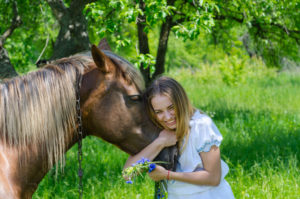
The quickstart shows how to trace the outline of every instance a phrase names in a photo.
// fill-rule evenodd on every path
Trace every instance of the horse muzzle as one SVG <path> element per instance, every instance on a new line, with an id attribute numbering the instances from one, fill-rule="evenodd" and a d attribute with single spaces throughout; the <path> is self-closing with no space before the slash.
<path id="1" fill-rule="evenodd" d="M 160 165 L 164 167 L 164 168 L 168 170 L 175 171 L 176 169 L 178 158 L 178 149 L 177 145 L 172 146 L 168 147 L 167 147 L 163 149 L 155 159 L 154 161 L 161 161 L 166 163 L 160 163 Z"/>

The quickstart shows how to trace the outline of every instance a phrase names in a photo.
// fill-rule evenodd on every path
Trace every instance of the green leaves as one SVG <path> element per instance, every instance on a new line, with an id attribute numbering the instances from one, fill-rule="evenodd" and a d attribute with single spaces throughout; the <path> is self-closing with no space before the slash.
<path id="1" fill-rule="evenodd" d="M 150 75 L 152 75 L 155 71 L 155 62 L 156 64 L 155 57 L 153 55 L 149 54 L 139 54 L 134 62 L 135 67 L 138 68 L 141 66 L 143 66 L 144 69 L 149 68 L 150 68 Z"/>
<path id="2" fill-rule="evenodd" d="M 91 43 L 96 43 L 105 36 L 115 50 L 133 56 L 137 60 L 137 65 L 148 67 L 154 73 L 156 65 L 154 55 L 160 41 L 158 32 L 162 30 L 162 24 L 169 23 L 171 30 L 177 38 L 181 38 L 185 41 L 190 40 L 196 40 L 201 34 L 205 35 L 204 40 L 215 45 L 222 45 L 225 52 L 230 53 L 232 48 L 236 47 L 247 51 L 250 56 L 261 56 L 269 66 L 282 67 L 284 60 L 291 60 L 299 63 L 300 19 L 300 4 L 298 0 L 259 0 L 255 1 L 249 0 L 223 1 L 207 0 L 117 0 L 110 1 L 97 1 L 89 4 L 84 8 L 84 13 L 88 22 L 89 38 Z M 17 0 L 0 0 L 0 35 L 11 25 L 14 13 L 12 7 L 12 1 L 17 3 L 18 11 L 23 23 L 11 36 L 4 47 L 8 50 L 13 65 L 17 66 L 17 71 L 28 72 L 28 65 L 33 65 L 45 45 L 47 39 L 49 36 L 49 44 L 42 59 L 51 57 L 52 46 L 55 42 L 60 26 L 54 18 L 48 4 L 43 1 Z M 148 43 L 150 54 L 135 57 L 139 54 L 137 27 L 138 22 L 143 24 L 143 31 L 148 39 L 145 43 Z M 63 0 L 64 5 L 69 7 L 71 0 Z"/>
<path id="3" fill-rule="evenodd" d="M 175 13 L 179 13 L 173 17 L 177 20 L 175 20 L 175 26 L 173 26 L 172 30 L 175 34 L 177 37 L 181 37 L 185 39 L 183 40 L 190 39 L 192 40 L 198 37 L 201 32 L 205 32 L 209 33 L 214 25 L 214 12 L 219 12 L 219 9 L 217 5 L 212 1 L 199 1 L 198 4 L 195 0 L 190 3 L 186 3 L 184 6 L 180 7 L 179 4 Z"/>
<path id="4" fill-rule="evenodd" d="M 89 25 L 90 34 L 89 34 L 91 42 L 95 44 L 95 40 L 99 40 L 99 38 L 107 37 L 114 44 L 117 49 L 127 46 L 131 44 L 132 40 L 130 36 L 131 35 L 132 27 L 131 23 L 134 22 L 136 17 L 140 11 L 139 9 L 135 9 L 136 7 L 132 2 L 124 0 L 119 1 L 97 2 L 90 3 L 84 8 L 84 13 L 88 21 Z"/>
<path id="5" fill-rule="evenodd" d="M 56 35 L 58 31 L 58 27 L 51 13 L 50 9 L 47 4 L 43 1 L 42 1 L 17 0 L 13 2 L 16 3 L 17 7 L 18 14 L 22 20 L 22 24 L 14 30 L 13 34 L 7 39 L 4 46 L 7 50 L 12 64 L 18 73 L 25 73 L 36 68 L 35 63 L 45 45 L 48 36 L 50 42 L 54 42 Z M 7 28 L 11 26 L 11 20 L 14 15 L 12 8 L 12 1 L 0 0 L 0 36 Z M 48 45 L 42 59 L 44 59 L 50 56 L 52 52 L 51 45 Z"/>

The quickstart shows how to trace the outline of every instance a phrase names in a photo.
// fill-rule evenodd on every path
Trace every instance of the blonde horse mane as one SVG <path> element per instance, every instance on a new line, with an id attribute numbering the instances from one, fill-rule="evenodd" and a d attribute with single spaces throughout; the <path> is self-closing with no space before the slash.
<path id="1" fill-rule="evenodd" d="M 42 69 L 14 79 L 8 80 L 0 84 L 0 139 L 2 144 L 16 148 L 20 153 L 25 146 L 29 146 L 33 151 L 38 149 L 38 146 L 43 145 L 43 152 L 49 154 L 48 165 L 50 167 L 56 162 L 60 161 L 61 167 L 64 163 L 65 141 L 70 138 L 70 132 L 76 128 L 75 123 L 76 110 L 75 105 L 76 101 L 75 90 L 75 86 L 77 73 L 83 74 L 84 69 L 88 67 L 93 60 L 91 58 L 83 56 L 73 56 L 68 58 L 64 58 L 53 62 Z"/>

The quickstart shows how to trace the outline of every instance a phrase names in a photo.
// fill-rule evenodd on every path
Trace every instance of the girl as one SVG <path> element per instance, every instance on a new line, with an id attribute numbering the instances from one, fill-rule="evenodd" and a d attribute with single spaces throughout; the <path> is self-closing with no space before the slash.
<path id="1" fill-rule="evenodd" d="M 222 140 L 222 136 L 210 117 L 193 108 L 189 101 L 185 92 L 181 85 L 172 78 L 164 77 L 160 77 L 152 83 L 145 93 L 146 106 L 151 118 L 155 124 L 164 129 L 156 139 L 149 145 L 136 155 L 129 157 L 124 167 L 125 169 L 143 157 L 153 160 L 164 147 L 175 145 L 178 140 L 179 152 L 179 157 L 176 172 L 169 171 L 157 165 L 156 169 L 148 174 L 154 181 L 167 180 L 168 194 L 168 199 L 229 199 L 234 198 L 230 186 L 224 178 L 229 170 L 227 164 L 220 159 L 220 151 L 219 147 Z"/>

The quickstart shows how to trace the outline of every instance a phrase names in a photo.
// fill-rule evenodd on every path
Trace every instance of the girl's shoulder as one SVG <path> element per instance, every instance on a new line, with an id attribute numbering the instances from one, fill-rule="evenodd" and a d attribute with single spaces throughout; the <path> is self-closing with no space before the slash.
<path id="1" fill-rule="evenodd" d="M 193 115 L 190 121 L 190 126 L 198 124 L 199 125 L 211 125 L 213 122 L 211 118 L 209 116 L 202 112 L 198 110 L 196 110 Z"/>
<path id="2" fill-rule="evenodd" d="M 203 152 L 201 151 L 208 152 L 213 144 L 219 147 L 223 138 L 221 134 L 211 118 L 207 115 L 197 110 L 192 117 L 190 121 L 190 138 L 193 144 L 196 148 L 198 152 Z"/>

